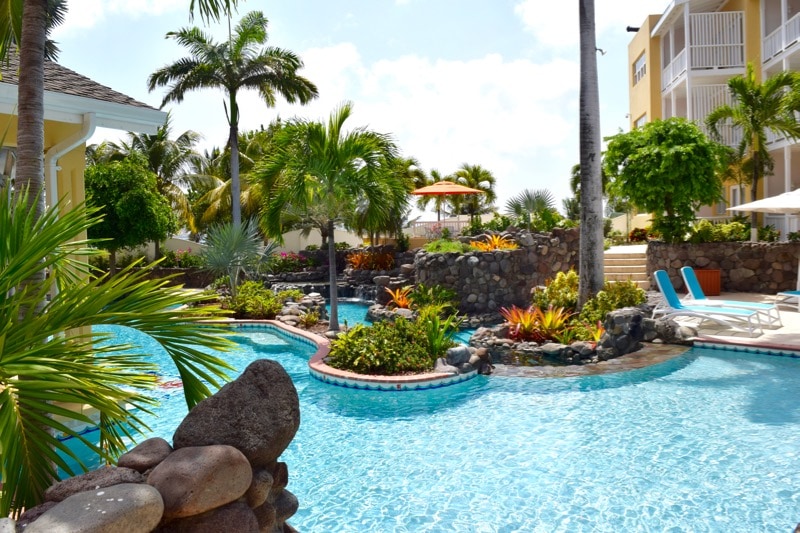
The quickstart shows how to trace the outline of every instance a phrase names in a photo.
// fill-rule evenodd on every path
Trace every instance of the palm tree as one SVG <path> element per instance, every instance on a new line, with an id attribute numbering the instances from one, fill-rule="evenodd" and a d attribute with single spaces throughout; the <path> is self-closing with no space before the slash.
<path id="1" fill-rule="evenodd" d="M 441 215 L 442 209 L 449 203 L 445 195 L 420 195 L 417 200 L 417 208 L 424 211 L 432 200 L 437 213 L 437 220 L 441 220 Z M 456 179 L 452 176 L 444 176 L 436 169 L 432 169 L 428 176 L 420 176 L 415 182 L 415 188 L 419 188 L 430 185 L 437 182 Z"/>
<path id="2" fill-rule="evenodd" d="M 196 232 L 193 214 L 189 200 L 183 189 L 191 184 L 190 164 L 197 156 L 194 147 L 200 138 L 199 134 L 190 130 L 185 131 L 175 139 L 171 139 L 171 115 L 168 114 L 164 124 L 152 135 L 128 132 L 128 139 L 119 145 L 112 145 L 123 158 L 137 153 L 142 155 L 147 162 L 147 168 L 156 175 L 157 188 L 159 193 L 169 200 L 183 225 L 191 231 Z M 160 257 L 160 242 L 155 242 L 155 258 Z"/>
<path id="3" fill-rule="evenodd" d="M 279 239 L 283 229 L 282 214 L 286 205 L 293 205 L 301 212 L 313 207 L 323 213 L 329 233 L 328 248 L 330 293 L 330 329 L 338 332 L 337 279 L 334 228 L 358 208 L 362 209 L 366 220 L 384 221 L 390 219 L 393 202 L 404 188 L 401 181 L 389 178 L 392 174 L 384 171 L 396 156 L 396 147 L 389 136 L 360 128 L 345 132 L 344 126 L 352 111 L 352 103 L 346 102 L 332 113 L 327 124 L 297 120 L 288 123 L 276 137 L 274 152 L 257 166 L 253 174 L 258 181 L 277 184 L 275 195 L 263 212 L 263 224 L 268 234 Z"/>
<path id="4" fill-rule="evenodd" d="M 227 377 L 223 369 L 230 368 L 225 362 L 197 348 L 227 349 L 230 345 L 220 328 L 209 328 L 206 319 L 220 315 L 218 310 L 181 306 L 201 298 L 189 296 L 163 279 L 150 279 L 150 268 L 128 269 L 114 277 L 103 276 L 85 282 L 91 268 L 85 261 L 87 256 L 99 253 L 80 237 L 98 218 L 83 206 L 60 212 L 63 205 L 52 206 L 40 215 L 27 204 L 27 192 L 23 189 L 10 199 L 7 188 L 0 191 L 0 233 L 6 237 L 0 256 L 0 329 L 0 445 L 4 488 L 0 493 L 0 516 L 7 516 L 40 503 L 44 491 L 56 478 L 56 466 L 72 473 L 59 452 L 70 453 L 56 435 L 63 432 L 81 441 L 108 462 L 125 449 L 126 439 L 140 433 L 144 425 L 134 410 L 125 409 L 126 404 L 145 409 L 153 404 L 151 389 L 156 385 L 148 355 L 128 352 L 118 342 L 102 343 L 103 335 L 88 328 L 97 325 L 123 325 L 145 332 L 162 345 L 179 370 L 189 408 L 211 393 L 207 384 L 217 389 Z M 100 445 L 94 444 L 54 416 L 84 423 L 98 423 L 82 413 L 63 408 L 64 404 L 88 405 L 99 410 Z M 31 273 L 46 269 L 51 277 L 30 282 Z M 49 299 L 44 300 L 54 282 L 60 290 Z M 14 290 L 27 280 L 26 290 Z M 44 301 L 41 313 L 34 311 Z"/>
<path id="5" fill-rule="evenodd" d="M 205 88 L 219 88 L 224 90 L 228 99 L 226 111 L 230 128 L 229 137 L 233 224 L 241 224 L 238 127 L 240 113 L 237 102 L 238 92 L 243 89 L 256 89 L 267 107 L 274 107 L 277 92 L 289 103 L 299 102 L 304 104 L 318 95 L 316 85 L 296 73 L 304 66 L 299 57 L 290 51 L 274 47 L 262 48 L 268 40 L 267 20 L 261 12 L 255 11 L 244 16 L 234 29 L 229 41 L 218 43 L 198 28 L 186 28 L 166 34 L 190 51 L 190 55 L 156 71 L 148 79 L 149 91 L 161 86 L 170 86 L 162 102 L 162 107 L 171 101 L 180 102 L 188 91 Z"/>
<path id="6" fill-rule="evenodd" d="M 551 192 L 546 189 L 533 190 L 529 189 L 525 189 L 517 195 L 508 200 L 506 204 L 506 213 L 519 219 L 525 222 L 529 231 L 532 229 L 532 215 L 535 218 L 541 218 L 547 212 L 555 211 L 555 201 Z"/>
<path id="7" fill-rule="evenodd" d="M 800 95 L 797 90 L 800 83 L 800 74 L 788 71 L 780 72 L 770 77 L 762 83 L 758 81 L 753 65 L 748 63 L 745 76 L 736 76 L 728 80 L 728 89 L 734 100 L 734 105 L 722 105 L 711 112 L 706 118 L 706 125 L 715 139 L 722 140 L 719 128 L 721 123 L 730 124 L 741 131 L 742 138 L 738 146 L 739 156 L 749 161 L 751 194 L 752 202 L 758 199 L 758 183 L 772 168 L 774 162 L 767 148 L 767 130 L 771 129 L 793 139 L 800 137 L 800 126 L 794 112 L 800 109 Z M 757 241 L 757 212 L 751 212 L 751 225 L 752 239 Z"/>
<path id="8" fill-rule="evenodd" d="M 480 215 L 491 211 L 493 203 L 496 199 L 494 188 L 496 181 L 491 172 L 478 165 L 471 165 L 464 163 L 453 175 L 456 182 L 462 185 L 472 188 L 482 190 L 484 194 L 470 194 L 467 199 L 455 198 L 450 198 L 450 202 L 457 207 L 455 211 L 460 213 L 462 210 L 470 215 L 470 220 L 473 221 Z"/>
<path id="9" fill-rule="evenodd" d="M 603 254 L 604 250 L 601 163 L 601 148 L 596 48 L 594 0 L 579 0 L 580 56 L 581 69 L 580 74 L 579 122 L 581 215 L 580 225 L 579 284 L 579 306 L 585 304 L 591 297 L 602 289 L 604 284 L 603 267 Z"/>

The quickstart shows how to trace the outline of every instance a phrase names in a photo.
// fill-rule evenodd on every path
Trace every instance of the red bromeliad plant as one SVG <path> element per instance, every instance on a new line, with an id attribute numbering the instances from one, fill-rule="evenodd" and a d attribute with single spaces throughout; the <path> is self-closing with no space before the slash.
<path id="1" fill-rule="evenodd" d="M 547 310 L 532 306 L 525 308 L 520 308 L 516 306 L 509 308 L 501 308 L 500 313 L 510 325 L 510 337 L 515 340 L 539 342 L 556 339 L 568 326 L 568 322 L 572 313 L 563 308 L 550 306 Z"/>
<path id="2" fill-rule="evenodd" d="M 407 286 L 393 290 L 387 287 L 385 290 L 389 293 L 392 298 L 390 304 L 397 308 L 409 309 L 411 305 L 411 300 L 409 296 L 414 286 Z"/>

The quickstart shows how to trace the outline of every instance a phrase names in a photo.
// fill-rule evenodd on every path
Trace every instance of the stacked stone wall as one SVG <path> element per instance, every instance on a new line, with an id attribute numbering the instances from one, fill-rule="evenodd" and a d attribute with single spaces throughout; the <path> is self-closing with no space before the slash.
<path id="1" fill-rule="evenodd" d="M 656 288 L 653 273 L 657 270 L 666 270 L 677 290 L 683 290 L 684 285 L 680 272 L 681 267 L 690 266 L 696 269 L 719 269 L 721 276 L 721 287 L 723 291 L 738 292 L 773 293 L 785 290 L 795 290 L 798 277 L 798 258 L 800 258 L 800 243 L 725 242 L 692 244 L 688 243 L 672 244 L 657 242 L 650 242 L 647 249 L 647 271 L 651 281 L 651 287 Z"/>
<path id="2" fill-rule="evenodd" d="M 565 272 L 572 268 L 577 268 L 579 241 L 578 229 L 565 230 L 557 229 L 549 234 L 533 234 L 521 232 L 510 235 L 520 246 L 515 250 L 500 250 L 489 252 L 447 253 L 435 253 L 418 252 L 414 259 L 417 281 L 427 286 L 438 285 L 455 291 L 459 299 L 459 308 L 461 312 L 473 314 L 496 312 L 502 307 L 518 306 L 527 308 L 531 303 L 531 291 L 534 287 L 541 286 L 559 272 Z"/>

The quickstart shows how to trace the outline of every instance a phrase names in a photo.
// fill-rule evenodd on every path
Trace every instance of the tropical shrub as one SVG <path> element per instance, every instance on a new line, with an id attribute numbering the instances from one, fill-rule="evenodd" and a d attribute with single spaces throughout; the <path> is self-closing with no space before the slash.
<path id="1" fill-rule="evenodd" d="M 758 240 L 768 242 L 776 242 L 780 237 L 780 231 L 776 229 L 773 225 L 769 225 L 758 228 Z"/>
<path id="2" fill-rule="evenodd" d="M 643 228 L 635 228 L 630 231 L 628 238 L 629 242 L 643 242 L 647 241 L 648 237 L 648 233 L 647 229 Z"/>
<path id="3" fill-rule="evenodd" d="M 486 241 L 481 240 L 477 240 L 470 242 L 470 246 L 476 250 L 485 252 L 497 250 L 513 250 L 519 248 L 518 244 L 500 235 L 494 234 L 488 236 Z"/>
<path id="4" fill-rule="evenodd" d="M 796 242 L 800 241 L 800 232 L 789 232 L 787 235 L 788 240 L 791 242 Z"/>
<path id="5" fill-rule="evenodd" d="M 421 324 L 427 343 L 428 354 L 435 360 L 440 357 L 444 357 L 448 349 L 456 345 L 453 337 L 458 330 L 463 319 L 454 314 L 442 317 L 442 309 L 440 305 L 435 304 L 423 307 L 417 310 L 418 315 L 417 324 Z"/>
<path id="6" fill-rule="evenodd" d="M 351 249 L 352 247 L 349 243 L 345 242 L 337 242 L 339 243 L 335 243 L 335 250 L 338 251 L 346 251 Z"/>
<path id="7" fill-rule="evenodd" d="M 536 287 L 533 293 L 533 305 L 540 308 L 547 308 L 551 306 L 574 310 L 577 306 L 578 298 L 579 276 L 573 268 L 566 272 L 560 272 L 556 274 L 555 278 L 547 281 L 545 287 Z"/>
<path id="8" fill-rule="evenodd" d="M 264 260 L 276 246 L 274 242 L 264 245 L 256 224 L 251 221 L 244 221 L 239 225 L 225 223 L 212 226 L 208 231 L 206 248 L 202 256 L 205 264 L 205 268 L 215 274 L 228 276 L 230 293 L 235 297 L 240 280 L 257 271 Z"/>
<path id="9" fill-rule="evenodd" d="M 380 375 L 394 375 L 406 373 L 418 373 L 432 370 L 434 360 L 428 352 L 428 338 L 419 323 L 399 317 L 393 322 L 385 321 L 376 323 L 370 326 L 358 325 L 339 335 L 331 344 L 331 350 L 325 362 L 331 367 L 363 374 Z"/>
<path id="10" fill-rule="evenodd" d="M 310 309 L 304 313 L 299 316 L 298 323 L 301 327 L 306 328 L 310 328 L 318 324 L 320 320 L 320 315 L 318 310 L 314 309 Z"/>
<path id="11" fill-rule="evenodd" d="M 630 280 L 612 282 L 606 281 L 603 290 L 599 291 L 594 297 L 587 301 L 580 313 L 579 320 L 593 324 L 604 321 L 607 313 L 617 309 L 639 305 L 646 301 L 646 294 L 634 281 Z"/>
<path id="12" fill-rule="evenodd" d="M 305 249 L 308 251 L 316 251 L 320 249 L 319 245 L 313 244 L 308 244 Z"/>
<path id="13" fill-rule="evenodd" d="M 386 252 L 359 251 L 349 254 L 346 258 L 348 265 L 355 270 L 391 270 L 394 266 L 395 262 L 393 254 Z"/>
<path id="14" fill-rule="evenodd" d="M 191 248 L 184 250 L 179 250 L 175 251 L 171 250 L 167 250 L 163 252 L 163 259 L 159 265 L 159 266 L 167 268 L 183 268 L 200 267 L 204 266 L 204 261 L 202 257 L 191 253 Z"/>
<path id="15" fill-rule="evenodd" d="M 749 225 L 738 221 L 734 221 L 727 223 L 713 223 L 707 219 L 702 219 L 695 222 L 693 226 L 689 241 L 693 243 L 716 242 L 745 241 L 750 238 L 749 231 Z"/>
<path id="16" fill-rule="evenodd" d="M 301 290 L 297 289 L 286 289 L 288 290 L 279 291 L 277 294 L 277 298 L 282 304 L 291 301 L 298 302 L 304 298 L 305 294 Z"/>
<path id="17" fill-rule="evenodd" d="M 410 237 L 406 234 L 404 232 L 400 232 L 396 237 L 395 242 L 397 251 L 401 253 L 409 250 L 410 246 Z"/>
<path id="18" fill-rule="evenodd" d="M 465 253 L 471 250 L 470 249 L 469 245 L 457 241 L 453 241 L 445 239 L 439 239 L 428 243 L 422 248 L 429 253 Z"/>
<path id="19" fill-rule="evenodd" d="M 317 262 L 314 258 L 308 257 L 292 252 L 280 252 L 270 256 L 267 262 L 269 271 L 276 274 L 280 273 L 295 272 L 300 272 L 307 268 L 311 268 L 318 266 Z"/>
<path id="20" fill-rule="evenodd" d="M 392 307 L 406 309 L 410 308 L 411 304 L 411 300 L 409 299 L 409 295 L 414 287 L 409 285 L 393 290 L 387 287 L 385 289 L 391 297 L 389 304 Z"/>
<path id="21" fill-rule="evenodd" d="M 432 305 L 439 305 L 445 311 L 454 310 L 457 303 L 457 293 L 450 289 L 444 288 L 438 285 L 426 286 L 422 283 L 418 283 L 408 295 L 408 298 L 414 308 L 420 308 Z"/>
<path id="22" fill-rule="evenodd" d="M 281 310 L 283 306 L 282 302 L 272 290 L 267 288 L 260 281 L 245 281 L 239 287 L 236 296 L 231 299 L 230 307 L 234 312 L 236 318 L 243 319 L 274 319 Z"/>

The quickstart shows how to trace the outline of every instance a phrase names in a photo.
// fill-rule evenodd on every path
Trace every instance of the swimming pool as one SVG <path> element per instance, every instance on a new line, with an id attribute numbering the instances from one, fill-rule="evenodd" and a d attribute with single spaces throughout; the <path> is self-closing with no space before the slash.
<path id="1" fill-rule="evenodd" d="M 237 334 L 241 348 L 225 357 L 239 369 L 260 356 L 280 361 L 294 381 L 301 401 L 301 427 L 281 459 L 289 465 L 289 488 L 300 500 L 300 510 L 289 522 L 303 532 L 354 531 L 547 531 L 790 531 L 800 519 L 800 408 L 796 398 L 800 385 L 800 359 L 696 348 L 669 362 L 620 374 L 556 379 L 480 377 L 459 385 L 417 393 L 378 393 L 329 386 L 310 377 L 306 365 L 312 349 L 294 344 L 274 332 L 246 330 Z M 153 435 L 169 439 L 186 410 L 180 389 L 160 389 L 163 416 L 151 420 Z M 135 332 L 124 331 L 126 340 L 142 341 Z M 151 343 L 146 343 L 160 358 L 165 356 Z M 175 375 L 167 366 L 165 380 Z"/>

